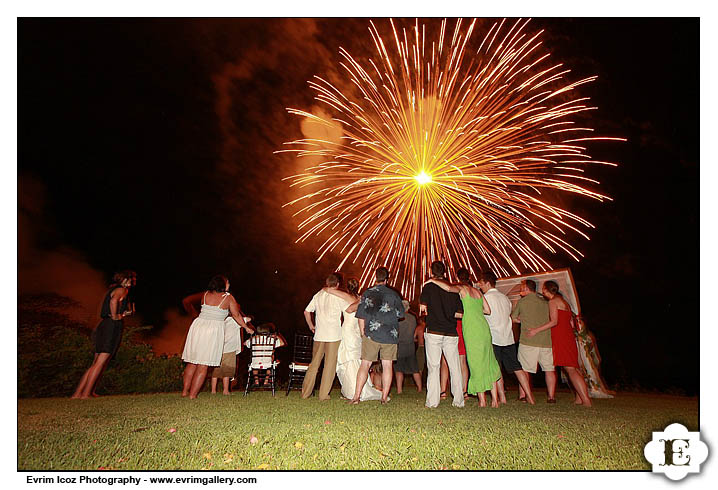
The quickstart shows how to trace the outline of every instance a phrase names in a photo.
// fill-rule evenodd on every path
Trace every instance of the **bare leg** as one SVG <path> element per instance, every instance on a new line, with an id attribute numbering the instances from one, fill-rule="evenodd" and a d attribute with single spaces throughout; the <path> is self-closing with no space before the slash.
<path id="1" fill-rule="evenodd" d="M 187 397 L 189 394 L 192 380 L 196 371 L 197 365 L 192 363 L 188 363 L 185 368 L 183 375 L 183 386 L 182 397 Z"/>
<path id="2" fill-rule="evenodd" d="M 223 394 L 226 395 L 230 395 L 230 389 L 229 391 L 230 383 L 230 377 L 223 377 Z"/>
<path id="3" fill-rule="evenodd" d="M 449 377 L 449 372 L 448 365 L 445 358 L 443 353 L 441 358 L 440 377 L 440 382 L 441 394 L 443 394 L 440 398 L 446 398 L 446 394 L 448 389 Z"/>
<path id="4" fill-rule="evenodd" d="M 194 377 L 193 376 L 189 397 L 191 399 L 196 399 L 201 389 L 204 384 L 208 369 L 208 365 L 197 365 Z"/>
<path id="5" fill-rule="evenodd" d="M 354 396 L 348 403 L 354 404 L 358 404 L 360 400 L 360 396 L 368 377 L 369 368 L 371 365 L 371 361 L 361 360 L 361 363 L 357 373 L 356 387 Z"/>
<path id="6" fill-rule="evenodd" d="M 89 395 L 92 397 L 99 397 L 96 392 L 97 383 L 96 383 L 92 390 L 91 394 Z M 98 379 L 101 378 L 105 371 L 109 362 L 108 362 L 103 365 L 103 366 L 99 376 Z M 97 354 L 95 354 L 95 359 L 97 356 Z"/>
<path id="7" fill-rule="evenodd" d="M 422 391 L 422 377 L 421 373 L 413 373 L 412 376 L 416 385 L 418 393 Z"/>
<path id="8" fill-rule="evenodd" d="M 524 390 L 526 394 L 526 398 L 528 403 L 533 405 L 535 402 L 530 386 L 528 374 L 522 369 L 514 372 L 514 373 L 518 379 L 520 385 Z"/>
<path id="9" fill-rule="evenodd" d="M 497 387 L 498 397 L 498 401 L 503 404 L 507 404 L 506 400 L 504 388 L 504 384 L 503 377 L 501 377 L 496 383 Z"/>
<path id="10" fill-rule="evenodd" d="M 211 380 L 211 392 L 212 394 L 216 394 L 216 390 L 218 379 L 217 377 L 212 377 Z"/>
<path id="11" fill-rule="evenodd" d="M 548 399 L 555 399 L 555 393 L 557 381 L 556 371 L 545 371 L 545 377 L 547 388 L 547 393 Z"/>
<path id="12" fill-rule="evenodd" d="M 85 383 L 80 393 L 76 398 L 85 399 L 90 398 L 90 395 L 102 372 L 105 364 L 109 361 L 111 354 L 102 352 L 98 354 L 93 363 L 86 373 L 86 378 Z"/>
<path id="13" fill-rule="evenodd" d="M 519 387 L 519 397 L 518 399 L 522 401 L 527 401 L 526 392 L 520 382 Z M 533 387 L 532 385 L 530 373 L 526 372 L 527 376 L 529 389 L 531 390 L 531 393 L 533 393 Z"/>
<path id="14" fill-rule="evenodd" d="M 569 390 L 571 393 L 575 398 L 575 404 L 579 404 L 578 405 L 582 404 L 582 402 L 578 392 L 575 389 L 572 383 L 570 382 L 569 381 L 568 386 Z M 566 371 L 567 375 L 568 377 L 568 371 L 567 373 Z"/>
<path id="15" fill-rule="evenodd" d="M 79 399 L 87 383 L 88 378 L 90 370 L 92 366 L 97 361 L 98 353 L 94 353 L 93 363 L 90 368 L 87 369 L 83 374 L 76 388 L 76 389 L 70 399 Z"/>
<path id="16" fill-rule="evenodd" d="M 576 390 L 577 394 L 580 398 L 581 404 L 587 407 L 591 407 L 592 403 L 589 397 L 587 387 L 584 379 L 581 373 L 576 368 L 570 367 L 564 367 L 573 385 Z"/>
<path id="17" fill-rule="evenodd" d="M 381 402 L 386 403 L 391 389 L 392 381 L 393 368 L 393 364 L 392 360 L 387 360 L 381 359 L 382 367 L 382 397 Z"/>
<path id="18" fill-rule="evenodd" d="M 478 402 L 480 407 L 486 407 L 486 399 L 485 392 L 481 392 L 479 393 L 478 394 Z"/>
<path id="19" fill-rule="evenodd" d="M 462 375 L 463 385 L 463 393 L 467 393 L 467 388 L 469 376 L 469 370 L 466 358 L 466 355 L 459 355 L 460 362 Z"/>
<path id="20" fill-rule="evenodd" d="M 497 394 L 497 388 L 498 382 L 494 382 L 491 389 L 491 393 L 492 401 L 491 406 L 494 408 L 498 408 L 499 404 L 498 405 Z"/>
<path id="21" fill-rule="evenodd" d="M 378 390 L 382 390 L 383 389 L 382 374 L 378 372 L 374 369 L 371 374 L 372 378 L 372 381 L 374 385 Z"/>
<path id="22" fill-rule="evenodd" d="M 404 378 L 404 373 L 397 371 L 396 376 L 397 394 L 401 394 L 402 393 Z"/>

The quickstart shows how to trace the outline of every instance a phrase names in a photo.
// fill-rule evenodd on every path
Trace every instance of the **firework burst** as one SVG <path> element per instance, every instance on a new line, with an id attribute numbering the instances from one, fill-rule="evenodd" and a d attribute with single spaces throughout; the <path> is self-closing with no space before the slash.
<path id="1" fill-rule="evenodd" d="M 369 29 L 378 55 L 363 66 L 341 47 L 342 67 L 352 89 L 343 91 L 316 75 L 309 83 L 318 101 L 334 115 L 319 116 L 294 108 L 287 111 L 329 128 L 342 127 L 341 139 L 302 139 L 286 143 L 299 157 L 313 156 L 319 163 L 285 179 L 307 193 L 285 205 L 299 206 L 295 216 L 303 216 L 298 243 L 316 235 L 323 238 L 316 261 L 332 250 L 343 258 L 337 269 L 350 262 L 363 268 L 362 284 L 370 282 L 375 266 L 386 265 L 394 274 L 394 284 L 412 299 L 432 260 L 445 260 L 450 268 L 484 266 L 504 275 L 552 268 L 541 254 L 563 252 L 577 260 L 583 255 L 568 240 L 575 235 L 589 239 L 584 230 L 594 226 L 578 215 L 551 203 L 552 191 L 577 194 L 601 201 L 609 198 L 587 187 L 599 183 L 584 174 L 588 164 L 616 165 L 591 159 L 583 145 L 589 140 L 614 139 L 589 136 L 593 129 L 576 126 L 570 116 L 593 109 L 586 98 L 566 98 L 565 94 L 597 77 L 568 82 L 563 79 L 570 72 L 560 64 L 548 64 L 549 54 L 541 50 L 540 33 L 530 35 L 523 32 L 528 20 L 496 22 L 487 32 L 476 51 L 468 45 L 477 20 L 463 28 L 461 19 L 449 30 L 444 19 L 437 40 L 426 40 L 426 26 L 415 22 L 411 29 L 397 29 L 393 22 L 386 43 L 372 21 Z"/>

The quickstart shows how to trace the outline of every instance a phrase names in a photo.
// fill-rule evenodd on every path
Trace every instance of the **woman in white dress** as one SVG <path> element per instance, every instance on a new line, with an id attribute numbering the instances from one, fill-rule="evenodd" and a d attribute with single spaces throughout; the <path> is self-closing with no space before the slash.
<path id="1" fill-rule="evenodd" d="M 336 371 L 341 385 L 341 392 L 344 397 L 350 399 L 354 398 L 358 370 L 361 363 L 361 345 L 362 341 L 358 321 L 355 316 L 359 298 L 358 292 L 359 284 L 358 279 L 350 278 L 347 283 L 349 293 L 335 289 L 324 288 L 326 292 L 342 298 L 349 302 L 350 306 L 343 312 L 342 337 L 338 351 Z M 360 401 L 375 400 L 381 400 L 382 392 L 376 389 L 369 378 L 360 395 Z"/>
<path id="2" fill-rule="evenodd" d="M 196 398 L 203 385 L 210 366 L 219 366 L 222 358 L 224 343 L 225 320 L 229 315 L 242 327 L 251 333 L 251 329 L 245 322 L 239 306 L 233 296 L 228 292 L 229 286 L 229 281 L 226 277 L 219 275 L 212 278 L 203 297 L 200 314 L 192 323 L 188 332 L 182 356 L 183 361 L 188 362 L 183 375 L 183 386 L 182 397 Z"/>

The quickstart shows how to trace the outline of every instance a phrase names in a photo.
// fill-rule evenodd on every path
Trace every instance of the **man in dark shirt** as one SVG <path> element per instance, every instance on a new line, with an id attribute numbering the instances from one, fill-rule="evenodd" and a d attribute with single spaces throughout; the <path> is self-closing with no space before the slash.
<path id="1" fill-rule="evenodd" d="M 357 379 L 354 397 L 349 403 L 359 404 L 361 392 L 366 382 L 371 363 L 379 358 L 382 365 L 382 396 L 381 403 L 386 405 L 392 381 L 392 362 L 397 359 L 397 346 L 399 338 L 399 319 L 404 316 L 404 309 L 400 295 L 394 290 L 387 286 L 389 271 L 384 267 L 378 267 L 375 273 L 376 282 L 374 286 L 366 290 L 360 299 L 356 314 L 362 336 L 361 364 L 357 374 Z"/>
<path id="2" fill-rule="evenodd" d="M 429 283 L 424 286 L 420 297 L 421 309 L 427 313 L 425 337 L 426 363 L 428 368 L 427 381 L 427 394 L 425 406 L 431 408 L 437 407 L 440 399 L 440 385 L 439 374 L 441 357 L 443 352 L 449 368 L 454 407 L 464 407 L 461 366 L 459 361 L 458 344 L 459 339 L 456 328 L 457 313 L 463 312 L 461 301 L 458 294 L 445 291 L 434 283 Z M 431 270 L 433 278 L 444 279 L 445 267 L 441 261 L 436 261 L 431 264 Z"/>

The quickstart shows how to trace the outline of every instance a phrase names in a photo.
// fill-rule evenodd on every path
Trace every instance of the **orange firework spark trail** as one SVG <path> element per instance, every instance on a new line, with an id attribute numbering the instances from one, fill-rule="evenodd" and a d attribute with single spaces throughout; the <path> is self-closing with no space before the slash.
<path id="1" fill-rule="evenodd" d="M 585 136 L 594 129 L 575 126 L 570 116 L 597 109 L 586 104 L 588 97 L 561 101 L 560 97 L 597 78 L 593 76 L 569 83 L 563 79 L 570 71 L 561 64 L 548 65 L 549 54 L 542 50 L 541 32 L 531 36 L 523 32 L 529 20 L 496 22 L 487 32 L 475 53 L 468 51 L 476 19 L 464 30 L 460 19 L 451 30 L 443 20 L 437 41 L 426 40 L 426 26 L 415 22 L 409 31 L 397 27 L 392 19 L 389 36 L 383 37 L 372 21 L 369 30 L 378 55 L 363 66 L 341 47 L 339 51 L 349 88 L 345 93 L 317 75 L 309 84 L 319 102 L 331 110 L 334 116 L 319 116 L 291 107 L 288 112 L 334 129 L 340 123 L 344 134 L 340 140 L 302 139 L 286 143 L 290 148 L 278 152 L 294 152 L 299 157 L 318 157 L 321 162 L 285 179 L 308 193 L 284 205 L 302 205 L 294 215 L 302 215 L 300 242 L 316 235 L 323 238 L 317 261 L 331 251 L 343 257 L 339 269 L 349 262 L 363 267 L 362 284 L 370 283 L 375 266 L 386 265 L 394 275 L 394 283 L 407 298 L 414 298 L 432 260 L 442 259 L 451 268 L 476 265 L 493 269 L 499 276 L 552 268 L 542 254 L 564 252 L 577 261 L 583 254 L 569 242 L 569 235 L 589 236 L 581 230 L 594 225 L 577 215 L 550 203 L 547 190 L 575 194 L 602 201 L 610 198 L 586 186 L 600 184 L 585 174 L 585 164 L 617 165 L 611 162 L 592 160 L 582 143 L 597 140 L 626 141 L 622 138 Z"/>

